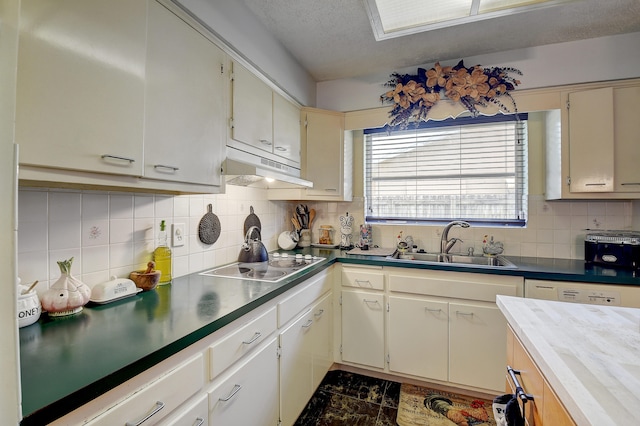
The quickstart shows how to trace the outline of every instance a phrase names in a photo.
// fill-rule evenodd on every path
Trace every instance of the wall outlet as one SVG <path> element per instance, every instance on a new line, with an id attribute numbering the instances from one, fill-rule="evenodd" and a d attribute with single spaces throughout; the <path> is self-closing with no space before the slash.
<path id="1" fill-rule="evenodd" d="M 172 223 L 172 247 L 179 247 L 185 245 L 185 223 Z"/>

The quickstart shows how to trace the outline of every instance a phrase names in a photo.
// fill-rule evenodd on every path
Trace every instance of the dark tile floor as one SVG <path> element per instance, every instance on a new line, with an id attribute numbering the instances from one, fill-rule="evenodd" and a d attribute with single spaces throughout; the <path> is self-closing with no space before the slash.
<path id="1" fill-rule="evenodd" d="M 317 390 L 296 422 L 294 426 L 336 426 L 340 425 L 373 426 L 395 426 L 401 383 L 361 375 L 354 373 L 336 370 L 328 372 Z"/>

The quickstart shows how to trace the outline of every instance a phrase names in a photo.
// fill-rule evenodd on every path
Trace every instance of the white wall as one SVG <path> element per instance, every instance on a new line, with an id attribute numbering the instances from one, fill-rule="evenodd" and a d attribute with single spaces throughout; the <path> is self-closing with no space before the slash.
<path id="1" fill-rule="evenodd" d="M 285 202 L 266 201 L 266 189 L 227 186 L 227 194 L 209 195 L 167 196 L 161 195 L 22 188 L 19 193 L 18 273 L 24 284 L 39 280 L 38 291 L 44 290 L 61 275 L 56 261 L 74 257 L 72 274 L 90 286 L 107 281 L 112 276 L 127 277 L 131 271 L 144 269 L 156 244 L 156 237 L 161 219 L 165 220 L 169 231 L 172 223 L 185 223 L 187 236 L 184 247 L 173 247 L 173 277 L 181 276 L 237 260 L 243 240 L 243 225 L 252 205 L 261 222 L 263 241 L 269 250 L 277 250 L 277 237 L 282 229 L 288 228 Z M 198 224 L 211 203 L 213 212 L 220 218 L 222 235 L 213 245 L 203 244 L 198 237 Z"/>
<path id="2" fill-rule="evenodd" d="M 266 29 L 262 24 L 245 5 L 242 1 L 182 0 L 178 2 L 201 19 L 217 36 L 242 57 L 247 60 L 254 66 L 302 105 L 313 106 L 316 101 L 316 89 L 314 80 Z"/>
<path id="3" fill-rule="evenodd" d="M 640 77 L 640 32 L 628 34 L 507 51 L 486 55 L 463 58 L 467 66 L 479 64 L 485 67 L 498 66 L 508 66 L 516 68 L 523 72 L 519 89 L 527 89 L 577 83 Z M 387 73 L 355 78 L 321 82 L 317 84 L 317 107 L 345 112 L 380 107 L 379 96 L 386 91 L 384 85 L 389 79 L 389 75 L 394 72 L 407 73 L 416 73 L 417 66 L 430 67 L 434 64 L 422 64 L 411 68 L 399 69 L 390 69 Z M 442 65 L 455 65 L 459 60 L 442 62 Z"/>

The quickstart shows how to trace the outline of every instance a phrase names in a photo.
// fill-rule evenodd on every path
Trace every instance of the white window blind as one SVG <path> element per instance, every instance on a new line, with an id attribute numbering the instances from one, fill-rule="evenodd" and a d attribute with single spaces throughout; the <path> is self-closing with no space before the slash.
<path id="1" fill-rule="evenodd" d="M 524 226 L 526 218 L 527 196 L 527 128 L 526 115 L 520 114 L 518 121 L 509 116 L 486 117 L 481 119 L 456 119 L 438 123 L 428 122 L 428 126 L 411 130 L 390 132 L 374 130 L 366 131 L 365 145 L 366 159 L 365 164 L 366 220 L 370 222 L 398 221 L 409 222 L 436 222 L 462 219 L 472 222 Z"/>

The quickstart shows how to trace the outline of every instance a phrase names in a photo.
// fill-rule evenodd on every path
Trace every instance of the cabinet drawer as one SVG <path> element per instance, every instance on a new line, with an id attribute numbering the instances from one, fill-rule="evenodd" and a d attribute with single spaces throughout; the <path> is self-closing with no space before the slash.
<path id="1" fill-rule="evenodd" d="M 400 271 L 394 271 L 389 273 L 389 286 L 391 291 L 461 299 L 495 302 L 497 295 L 522 296 L 523 290 L 523 277 L 461 273 L 445 271 L 423 270 L 417 273 L 404 273 Z"/>
<path id="2" fill-rule="evenodd" d="M 212 380 L 218 375 L 243 356 L 259 345 L 262 341 L 276 330 L 276 308 L 274 307 L 258 317 L 252 320 L 229 335 L 209 347 L 209 379 Z"/>
<path id="3" fill-rule="evenodd" d="M 204 426 L 208 425 L 208 396 L 205 392 L 201 395 L 195 398 L 192 402 L 188 403 L 185 407 L 178 410 L 162 422 L 159 426 Z"/>
<path id="4" fill-rule="evenodd" d="M 142 389 L 132 394 L 123 401 L 115 405 L 99 416 L 86 424 L 92 426 L 105 426 L 131 424 L 137 424 L 149 416 L 146 424 L 154 424 L 166 417 L 174 410 L 202 388 L 204 380 L 203 356 L 199 354 L 168 373 L 159 377 Z"/>
<path id="5" fill-rule="evenodd" d="M 322 295 L 331 289 L 331 275 L 326 272 L 322 272 L 317 276 L 310 279 L 308 284 L 298 291 L 278 304 L 278 327 L 281 327 L 294 318 L 306 307 L 311 304 Z"/>
<path id="6" fill-rule="evenodd" d="M 371 290 L 384 290 L 384 275 L 382 271 L 369 270 L 357 268 L 352 269 L 348 268 L 342 268 L 342 286 L 359 288 Z"/>
<path id="7" fill-rule="evenodd" d="M 277 337 L 273 337 L 263 348 L 246 357 L 218 379 L 209 393 L 209 420 L 211 425 L 254 425 L 277 426 L 279 414 L 278 395 L 278 378 Z"/>

